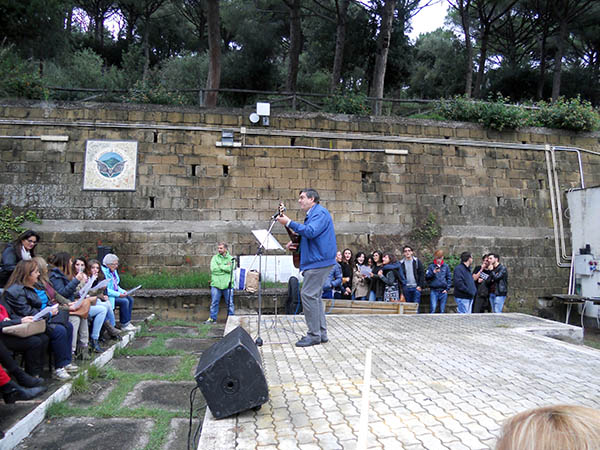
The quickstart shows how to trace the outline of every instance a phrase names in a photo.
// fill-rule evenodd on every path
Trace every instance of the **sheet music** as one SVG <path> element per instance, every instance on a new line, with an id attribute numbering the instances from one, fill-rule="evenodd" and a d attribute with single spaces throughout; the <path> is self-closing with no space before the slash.
<path id="1" fill-rule="evenodd" d="M 42 320 L 45 316 L 49 314 L 52 315 L 52 312 L 53 308 L 57 307 L 57 305 L 52 305 L 54 306 L 47 306 L 43 309 L 33 316 L 33 321 L 37 321 Z"/>
<path id="2" fill-rule="evenodd" d="M 102 281 L 95 286 L 94 286 L 90 289 L 90 293 L 93 293 L 97 295 L 100 291 L 102 291 L 108 286 L 109 282 L 110 281 L 106 279 Z"/>
<path id="3" fill-rule="evenodd" d="M 138 285 L 138 286 L 126 292 L 127 295 L 130 295 L 141 288 L 142 286 L 143 285 Z"/>
<path id="4" fill-rule="evenodd" d="M 90 277 L 79 292 L 79 297 L 82 299 L 86 297 L 94 282 L 97 278 L 95 275 L 91 277 Z"/>
<path id="5" fill-rule="evenodd" d="M 367 277 L 371 277 L 372 275 L 372 273 L 371 268 L 365 265 L 361 265 L 363 266 L 360 266 L 360 271 L 363 276 Z"/>
<path id="6" fill-rule="evenodd" d="M 278 241 L 265 229 L 259 230 L 251 230 L 257 240 L 262 244 L 265 250 L 284 250 Z"/>

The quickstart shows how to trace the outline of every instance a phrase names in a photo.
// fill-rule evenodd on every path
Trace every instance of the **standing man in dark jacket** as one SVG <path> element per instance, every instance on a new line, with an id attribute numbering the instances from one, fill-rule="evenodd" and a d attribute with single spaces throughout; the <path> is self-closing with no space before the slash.
<path id="1" fill-rule="evenodd" d="M 454 271 L 454 294 L 458 309 L 458 313 L 465 314 L 470 314 L 472 311 L 473 300 L 477 292 L 477 290 L 470 269 L 473 259 L 469 252 L 464 252 L 460 254 L 461 263 L 457 265 Z"/>
<path id="2" fill-rule="evenodd" d="M 400 262 L 401 274 L 405 282 L 402 287 L 403 293 L 407 302 L 420 304 L 421 292 L 425 284 L 424 275 L 424 271 L 422 263 L 414 256 L 414 250 L 408 245 L 403 246 L 403 253 L 404 257 Z M 418 305 L 417 307 L 417 314 L 418 312 Z"/>
<path id="3" fill-rule="evenodd" d="M 301 294 L 301 299 L 308 330 L 307 334 L 295 344 L 299 347 L 306 347 L 328 342 L 327 329 L 323 302 L 321 298 L 323 287 L 332 267 L 336 262 L 337 245 L 333 222 L 331 215 L 327 209 L 320 205 L 320 198 L 317 191 L 309 188 L 301 191 L 298 200 L 301 208 L 307 213 L 303 224 L 293 221 L 283 214 L 278 217 L 279 222 L 301 236 L 300 247 L 300 269 L 304 278 Z M 290 241 L 286 245 L 287 250 L 294 250 L 296 245 Z"/>
<path id="4" fill-rule="evenodd" d="M 508 286 L 508 275 L 506 267 L 500 263 L 500 257 L 494 253 L 490 253 L 488 257 L 488 264 L 491 271 L 490 276 L 490 291 L 489 298 L 491 307 L 493 313 L 501 313 L 506 299 Z"/>
<path id="5" fill-rule="evenodd" d="M 450 268 L 444 261 L 444 255 L 442 250 L 437 250 L 434 254 L 434 259 L 433 263 L 429 265 L 426 271 L 425 276 L 430 288 L 430 313 L 435 313 L 439 300 L 440 308 L 440 313 L 444 313 L 448 294 L 452 284 L 452 280 Z"/>

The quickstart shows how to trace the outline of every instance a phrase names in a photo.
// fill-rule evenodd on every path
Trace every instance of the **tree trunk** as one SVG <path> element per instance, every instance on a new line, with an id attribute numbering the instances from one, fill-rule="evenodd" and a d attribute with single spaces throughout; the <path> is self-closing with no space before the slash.
<path id="1" fill-rule="evenodd" d="M 482 87 L 484 79 L 485 69 L 485 64 L 487 57 L 487 51 L 489 39 L 489 27 L 485 27 L 482 32 L 480 51 L 479 59 L 478 64 L 478 70 L 474 87 L 473 96 L 475 98 L 480 98 L 481 94 Z"/>
<path id="2" fill-rule="evenodd" d="M 337 7 L 336 44 L 335 47 L 335 53 L 330 86 L 330 92 L 333 93 L 337 88 L 340 82 L 342 69 L 345 43 L 347 19 L 347 12 L 349 4 L 349 0 L 341 0 L 336 1 Z"/>
<path id="3" fill-rule="evenodd" d="M 540 39 L 540 56 L 539 77 L 537 85 L 537 99 L 542 101 L 543 97 L 543 92 L 545 83 L 546 65 L 546 47 L 547 37 L 545 32 Z"/>
<path id="4" fill-rule="evenodd" d="M 370 96 L 375 98 L 373 110 L 373 115 L 381 115 L 382 109 L 382 103 L 378 99 L 383 98 L 385 74 L 391 38 L 392 26 L 394 17 L 394 13 L 396 5 L 396 0 L 385 0 L 381 21 L 381 25 L 377 42 L 376 57 Z"/>
<path id="5" fill-rule="evenodd" d="M 220 85 L 221 67 L 221 48 L 220 27 L 219 0 L 208 0 L 206 4 L 206 9 L 208 29 L 209 61 L 209 66 L 207 84 L 207 89 L 219 89 Z M 208 91 L 205 100 L 205 106 L 210 107 L 214 107 L 217 105 L 218 91 Z"/>
<path id="6" fill-rule="evenodd" d="M 296 92 L 298 72 L 299 68 L 299 59 L 302 47 L 302 36 L 301 23 L 300 4 L 301 0 L 292 0 L 288 6 L 290 9 L 290 43 L 288 65 L 288 70 L 286 84 L 286 90 L 289 92 Z"/>
<path id="7" fill-rule="evenodd" d="M 144 64 L 142 80 L 145 84 L 148 80 L 150 61 L 149 36 L 149 28 L 150 26 L 148 17 L 145 22 L 142 45 L 144 57 Z"/>
<path id="8" fill-rule="evenodd" d="M 461 0 L 459 3 L 459 13 L 461 17 L 461 22 L 465 38 L 465 47 L 467 55 L 467 64 L 465 78 L 465 96 L 471 98 L 472 88 L 473 60 L 473 50 L 470 38 L 470 28 L 468 14 L 469 2 L 464 2 Z"/>
<path id="9" fill-rule="evenodd" d="M 557 45 L 557 49 L 555 55 L 552 89 L 552 102 L 555 102 L 558 98 L 560 94 L 561 77 L 562 67 L 562 62 L 564 51 L 564 49 L 568 35 L 568 24 L 566 18 L 563 18 L 560 23 L 559 28 L 559 37 Z"/>

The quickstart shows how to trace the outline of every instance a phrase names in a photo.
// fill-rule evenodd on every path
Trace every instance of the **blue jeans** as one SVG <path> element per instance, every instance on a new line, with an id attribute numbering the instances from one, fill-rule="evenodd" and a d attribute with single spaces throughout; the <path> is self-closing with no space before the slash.
<path id="1" fill-rule="evenodd" d="M 493 313 L 501 313 L 502 311 L 506 296 L 498 296 L 495 294 L 489 294 L 489 299 L 491 307 Z"/>
<path id="2" fill-rule="evenodd" d="M 409 287 L 405 286 L 402 288 L 405 298 L 406 302 L 420 304 L 421 292 L 415 287 Z M 419 307 L 417 305 L 417 314 L 418 312 Z"/>
<path id="3" fill-rule="evenodd" d="M 106 308 L 99 304 L 90 307 L 89 314 L 89 318 L 93 320 L 93 324 L 92 329 L 91 338 L 95 340 L 99 339 L 100 332 L 103 325 L 105 321 L 107 315 Z M 83 325 L 87 326 L 87 322 Z"/>
<path id="4" fill-rule="evenodd" d="M 375 291 L 371 291 L 369 292 L 368 301 L 383 301 L 383 298 L 379 297 L 376 297 L 376 295 Z"/>
<path id="5" fill-rule="evenodd" d="M 448 294 L 441 292 L 444 290 L 434 289 L 430 289 L 430 301 L 431 305 L 430 309 L 430 313 L 435 313 L 437 306 L 439 300 L 440 306 L 440 313 L 444 313 L 446 305 L 447 299 Z"/>
<path id="6" fill-rule="evenodd" d="M 233 293 L 233 289 L 219 289 L 215 287 L 211 287 L 211 299 L 210 314 L 210 318 L 216 321 L 219 309 L 219 303 L 222 295 L 228 308 L 228 315 L 234 315 Z"/>
<path id="7" fill-rule="evenodd" d="M 471 314 L 472 310 L 473 303 L 473 299 L 455 298 L 458 308 L 458 313 L 461 314 Z"/>
<path id="8" fill-rule="evenodd" d="M 111 305 L 109 301 L 102 301 L 98 299 L 96 304 L 102 306 L 106 309 L 107 313 L 106 314 L 106 318 L 113 327 L 116 324 L 115 319 L 114 312 Z"/>
<path id="9" fill-rule="evenodd" d="M 134 299 L 130 295 L 125 297 L 115 297 L 115 305 L 119 306 L 120 312 L 120 321 L 121 325 L 126 325 L 131 321 L 132 311 Z"/>
<path id="10" fill-rule="evenodd" d="M 59 323 L 52 323 L 48 325 L 47 333 L 50 340 L 50 346 L 55 358 L 55 369 L 61 368 L 71 363 L 72 352 L 71 351 L 71 346 L 73 331 L 73 327 L 71 323 L 67 321 L 66 325 Z"/>

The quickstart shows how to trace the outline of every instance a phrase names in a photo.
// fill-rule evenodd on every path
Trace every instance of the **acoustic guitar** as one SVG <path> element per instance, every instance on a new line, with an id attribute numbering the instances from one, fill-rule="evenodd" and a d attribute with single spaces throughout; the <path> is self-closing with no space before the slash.
<path id="1" fill-rule="evenodd" d="M 295 268 L 300 268 L 300 246 L 301 236 L 289 228 L 290 227 L 284 226 L 287 232 L 292 243 L 295 244 L 295 247 L 292 254 L 293 258 L 293 264 Z M 283 215 L 286 210 L 285 204 L 281 203 L 279 205 L 279 216 Z"/>

